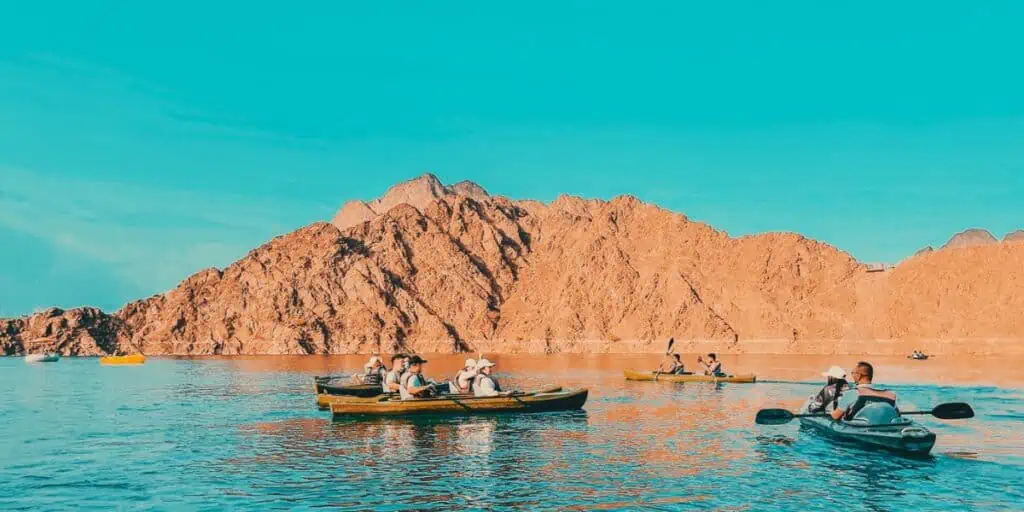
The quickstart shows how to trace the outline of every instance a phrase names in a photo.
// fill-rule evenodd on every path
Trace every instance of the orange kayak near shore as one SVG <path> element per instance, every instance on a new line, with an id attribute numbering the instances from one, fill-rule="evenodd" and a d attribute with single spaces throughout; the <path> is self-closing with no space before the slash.
<path id="1" fill-rule="evenodd" d="M 685 374 L 681 375 L 650 372 L 640 372 L 628 369 L 624 371 L 626 380 L 639 381 L 693 382 L 732 383 L 752 383 L 756 382 L 756 376 L 752 374 L 719 376 L 712 376 L 700 374 Z"/>
<path id="2" fill-rule="evenodd" d="M 131 354 L 133 355 L 113 356 L 100 357 L 100 364 L 105 365 L 137 365 L 144 364 L 146 359 L 144 355 L 140 354 Z"/>

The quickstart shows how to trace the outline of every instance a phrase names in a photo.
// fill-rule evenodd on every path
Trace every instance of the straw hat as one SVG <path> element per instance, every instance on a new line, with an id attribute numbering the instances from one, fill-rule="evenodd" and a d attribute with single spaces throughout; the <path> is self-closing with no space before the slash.
<path id="1" fill-rule="evenodd" d="M 822 373 L 822 376 L 834 378 L 838 379 L 842 379 L 846 377 L 846 372 L 840 367 L 834 365 L 826 371 Z"/>

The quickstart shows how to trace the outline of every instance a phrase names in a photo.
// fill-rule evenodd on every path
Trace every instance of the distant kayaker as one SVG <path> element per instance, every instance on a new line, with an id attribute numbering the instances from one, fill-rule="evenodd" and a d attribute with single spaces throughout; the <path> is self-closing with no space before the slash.
<path id="1" fill-rule="evenodd" d="M 721 363 L 714 352 L 707 354 L 708 359 L 706 361 L 699 356 L 697 362 L 705 368 L 704 374 L 711 376 L 723 376 L 724 374 Z"/>
<path id="2" fill-rule="evenodd" d="M 417 355 L 413 355 L 409 359 L 408 377 L 406 383 L 400 390 L 402 399 L 423 398 L 429 397 L 434 395 L 435 384 L 428 382 L 426 378 L 422 375 L 423 365 L 428 362 Z"/>
<path id="3" fill-rule="evenodd" d="M 834 420 L 850 420 L 856 418 L 869 403 L 881 402 L 888 405 L 895 413 L 896 401 L 896 394 L 891 391 L 875 387 L 872 383 L 873 377 L 873 365 L 862 361 L 850 372 L 850 378 L 856 386 L 842 395 L 835 410 L 830 413 Z"/>
<path id="4" fill-rule="evenodd" d="M 453 378 L 451 383 L 452 393 L 471 393 L 472 384 L 478 373 L 477 361 L 471 358 L 467 358 L 463 368 L 459 370 Z"/>
<path id="5" fill-rule="evenodd" d="M 407 356 L 403 354 L 394 354 L 391 359 L 392 369 L 386 373 L 382 387 L 382 390 L 386 393 L 397 393 L 400 391 L 402 374 L 404 373 L 407 360 Z"/>
<path id="6" fill-rule="evenodd" d="M 492 368 L 497 364 L 484 358 L 477 363 L 477 367 L 478 374 L 474 380 L 472 387 L 474 395 L 478 397 L 484 397 L 506 395 L 511 394 L 502 391 L 496 379 L 491 374 Z"/>
<path id="7" fill-rule="evenodd" d="M 827 411 L 830 407 L 833 411 L 837 406 L 842 393 L 848 389 L 848 385 L 846 381 L 846 372 L 838 366 L 833 366 L 821 375 L 827 378 L 827 383 L 817 394 L 812 397 L 808 405 L 808 412 L 813 413 L 821 413 Z"/>

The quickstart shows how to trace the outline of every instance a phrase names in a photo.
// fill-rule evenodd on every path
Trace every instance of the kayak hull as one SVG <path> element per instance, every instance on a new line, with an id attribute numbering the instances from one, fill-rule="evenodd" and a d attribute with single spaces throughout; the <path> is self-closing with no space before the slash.
<path id="1" fill-rule="evenodd" d="M 59 354 L 52 353 L 47 354 L 32 354 L 26 355 L 24 359 L 26 363 L 39 363 L 58 362 L 60 358 Z"/>
<path id="2" fill-rule="evenodd" d="M 868 426 L 861 426 L 825 417 L 815 417 L 811 418 L 799 418 L 802 426 L 830 439 L 869 449 L 879 449 L 909 456 L 927 456 L 936 442 L 936 435 L 922 426 L 904 417 L 904 422 L 890 425 Z"/>
<path id="3" fill-rule="evenodd" d="M 318 393 L 316 397 L 316 403 L 319 410 L 329 410 L 332 403 L 342 403 L 359 397 L 352 395 L 343 395 Z M 562 391 L 562 387 L 552 387 L 536 393 L 554 393 Z M 457 394 L 452 396 L 458 397 L 460 401 L 474 396 L 470 394 Z M 390 393 L 389 397 L 397 397 L 398 393 Z M 382 397 L 383 393 L 374 396 Z"/>
<path id="4" fill-rule="evenodd" d="M 587 399 L 588 389 L 579 389 L 549 393 L 530 393 L 512 396 L 476 397 L 453 395 L 431 398 L 404 400 L 389 397 L 371 398 L 344 398 L 333 401 L 330 406 L 333 418 L 337 419 L 354 416 L 405 416 L 428 415 L 465 415 L 507 413 L 531 413 L 576 410 L 581 409 Z"/>
<path id="5" fill-rule="evenodd" d="M 100 357 L 100 364 L 113 366 L 124 365 L 140 365 L 145 363 L 146 359 L 144 355 L 140 354 L 132 354 L 132 355 Z"/>
<path id="6" fill-rule="evenodd" d="M 625 380 L 639 381 L 691 382 L 733 383 L 756 383 L 756 376 L 752 374 L 723 376 L 719 377 L 713 376 L 694 374 L 675 375 L 673 374 L 656 374 L 653 372 L 641 372 L 628 369 L 624 371 Z"/>
<path id="7" fill-rule="evenodd" d="M 368 398 L 383 394 L 382 385 L 360 384 L 336 384 L 332 378 L 314 377 L 314 388 L 316 394 L 351 396 Z"/>

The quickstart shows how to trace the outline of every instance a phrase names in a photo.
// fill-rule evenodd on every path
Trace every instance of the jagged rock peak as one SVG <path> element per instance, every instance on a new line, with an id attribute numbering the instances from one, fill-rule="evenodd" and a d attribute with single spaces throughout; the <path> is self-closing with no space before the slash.
<path id="1" fill-rule="evenodd" d="M 1019 229 L 1005 235 L 1003 239 L 1004 242 L 1011 242 L 1024 241 L 1024 230 Z"/>
<path id="2" fill-rule="evenodd" d="M 987 230 L 979 228 L 969 228 L 953 236 L 946 244 L 942 246 L 942 249 L 985 245 L 998 242 L 998 240 Z"/>
<path id="3" fill-rule="evenodd" d="M 346 202 L 333 218 L 332 223 L 340 229 L 345 229 L 368 221 L 402 204 L 407 204 L 421 211 L 435 201 L 447 196 L 464 196 L 479 201 L 487 200 L 490 196 L 482 187 L 472 181 L 463 181 L 451 186 L 446 186 L 433 174 L 427 173 L 415 178 L 393 185 L 380 197 L 367 203 L 357 200 Z"/>

